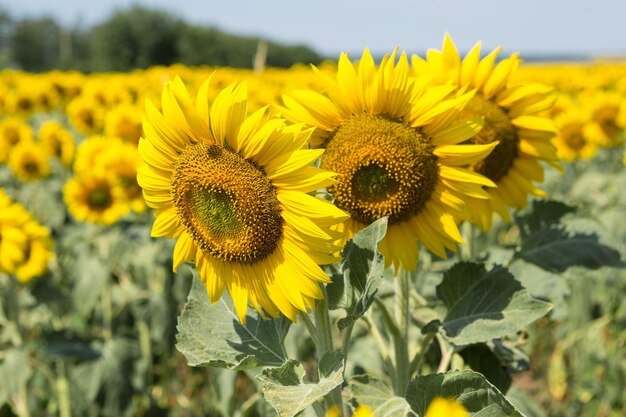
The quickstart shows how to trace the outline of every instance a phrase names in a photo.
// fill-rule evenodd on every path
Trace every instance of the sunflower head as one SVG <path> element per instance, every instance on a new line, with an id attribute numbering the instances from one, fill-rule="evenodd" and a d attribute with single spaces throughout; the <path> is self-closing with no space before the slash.
<path id="1" fill-rule="evenodd" d="M 486 200 L 468 199 L 469 219 L 485 231 L 491 228 L 494 211 L 506 220 L 510 220 L 508 207 L 522 208 L 527 204 L 528 195 L 545 196 L 532 182 L 543 182 L 543 168 L 540 162 L 545 161 L 560 169 L 555 148 L 551 141 L 558 130 L 549 116 L 549 112 L 556 98 L 549 87 L 540 84 L 524 82 L 512 82 L 513 77 L 521 62 L 517 53 L 495 63 L 502 48 L 497 48 L 484 57 L 480 57 L 481 43 L 477 43 L 462 59 L 450 36 L 446 34 L 441 51 L 429 50 L 425 59 L 415 56 L 412 60 L 416 75 L 429 75 L 435 83 L 456 86 L 459 90 L 472 89 L 477 93 L 462 111 L 462 118 L 481 116 L 485 119 L 483 129 L 476 135 L 468 139 L 468 143 L 485 144 L 499 142 L 492 153 L 483 160 L 470 164 L 469 168 L 484 175 L 496 184 L 497 188 L 486 190 L 490 198 Z"/>
<path id="2" fill-rule="evenodd" d="M 62 125 L 58 122 L 50 120 L 43 123 L 39 131 L 39 141 L 41 145 L 51 156 L 56 157 L 65 165 L 68 166 L 72 163 L 75 151 L 75 144 L 74 139 L 70 132 Z"/>
<path id="3" fill-rule="evenodd" d="M 31 142 L 33 141 L 33 132 L 31 127 L 23 119 L 16 117 L 10 117 L 12 118 L 7 118 L 0 121 L 0 163 L 7 163 L 11 150 L 20 143 Z"/>
<path id="4" fill-rule="evenodd" d="M 144 163 L 138 170 L 138 180 L 147 204 L 155 210 L 156 218 L 151 235 L 177 238 L 174 254 L 174 269 L 184 261 L 192 260 L 206 286 L 211 302 L 217 302 L 225 288 L 230 293 L 240 320 L 245 320 L 247 305 L 251 305 L 262 314 L 277 316 L 280 312 L 295 321 L 298 312 L 305 312 L 313 308 L 315 299 L 323 297 L 320 284 L 329 280 L 317 264 L 336 261 L 330 254 L 338 249 L 332 244 L 340 235 L 331 228 L 348 216 L 324 200 L 315 198 L 307 194 L 332 183 L 333 173 L 310 165 L 320 157 L 321 151 L 306 149 L 305 145 L 311 132 L 299 126 L 286 126 L 283 120 L 271 118 L 267 106 L 248 115 L 246 84 L 232 84 L 223 89 L 214 100 L 210 100 L 209 80 L 202 85 L 194 103 L 180 79 L 176 79 L 165 86 L 161 102 L 162 114 L 152 102 L 147 102 L 143 125 L 144 136 L 139 143 L 139 151 Z"/>
<path id="5" fill-rule="evenodd" d="M 89 223 L 105 225 L 110 225 L 115 223 L 128 213 L 129 207 L 123 191 L 118 185 L 114 177 L 109 175 L 85 174 L 69 179 L 64 188 L 64 199 L 69 211 L 77 220 Z"/>
<path id="6" fill-rule="evenodd" d="M 327 94 L 321 94 L 310 90 L 294 92 L 283 98 L 284 106 L 281 110 L 291 121 L 309 124 L 315 128 L 313 145 L 326 148 L 321 163 L 323 167 L 339 173 L 338 182 L 328 187 L 336 205 L 350 213 L 351 217 L 343 227 L 349 237 L 380 217 L 389 216 L 389 229 L 379 248 L 385 256 L 387 264 L 411 270 L 415 269 L 419 253 L 418 241 L 440 257 L 447 257 L 447 250 L 455 251 L 462 239 L 456 225 L 464 215 L 464 195 L 471 195 L 484 199 L 488 196 L 481 188 L 494 186 L 492 181 L 463 166 L 483 160 L 499 142 L 460 144 L 480 132 L 483 115 L 463 115 L 460 110 L 472 100 L 473 93 L 456 92 L 454 85 L 432 86 L 429 77 L 411 77 L 408 59 L 403 52 L 397 59 L 397 51 L 385 56 L 377 67 L 366 48 L 359 64 L 352 64 L 345 53 L 339 58 L 336 79 L 324 72 L 316 71 Z"/>
<path id="7" fill-rule="evenodd" d="M 42 179 L 50 175 L 51 170 L 49 160 L 49 155 L 43 147 L 39 143 L 33 142 L 24 142 L 14 147 L 11 152 L 9 158 L 9 166 L 16 177 L 22 181 L 34 181 Z"/>

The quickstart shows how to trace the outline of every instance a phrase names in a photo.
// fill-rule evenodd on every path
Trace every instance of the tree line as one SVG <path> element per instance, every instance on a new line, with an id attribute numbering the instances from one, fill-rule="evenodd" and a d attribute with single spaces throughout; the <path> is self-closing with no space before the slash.
<path id="1" fill-rule="evenodd" d="M 320 63 L 324 58 L 306 45 L 289 45 L 273 42 L 267 42 L 257 37 L 232 35 L 216 28 L 191 24 L 166 11 L 137 6 L 115 11 L 103 22 L 87 28 L 65 27 L 50 17 L 13 19 L 7 11 L 0 10 L 0 68 L 11 67 L 34 72 L 47 71 L 53 69 L 73 69 L 85 72 L 124 71 L 156 65 L 167 65 L 178 63 L 193 66 L 199 65 L 226 66 L 241 68 L 253 68 L 255 57 L 258 65 L 260 52 L 261 60 L 266 66 L 289 67 L 297 63 Z"/>

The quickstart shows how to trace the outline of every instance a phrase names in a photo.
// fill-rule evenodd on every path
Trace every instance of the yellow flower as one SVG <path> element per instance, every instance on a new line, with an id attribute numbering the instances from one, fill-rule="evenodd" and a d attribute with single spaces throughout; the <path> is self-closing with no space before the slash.
<path id="1" fill-rule="evenodd" d="M 84 174 L 68 180 L 64 188 L 64 200 L 68 208 L 69 213 L 73 215 L 77 220 L 89 223 L 108 225 L 114 224 L 129 212 L 130 208 L 126 201 L 123 190 L 117 184 L 114 176 L 104 176 Z"/>
<path id="2" fill-rule="evenodd" d="M 571 161 L 575 159 L 589 159 L 595 155 L 598 146 L 596 142 L 590 139 L 586 133 L 585 127 L 587 123 L 586 117 L 579 110 L 573 109 L 560 114 L 555 120 L 558 127 L 558 135 L 553 140 L 553 144 L 556 146 L 558 157 L 566 161 Z"/>
<path id="3" fill-rule="evenodd" d="M 127 142 L 130 142 L 136 145 L 139 139 L 142 135 L 142 113 L 137 107 L 130 105 L 120 105 L 108 112 L 105 119 L 105 134 L 110 137 L 118 137 Z"/>
<path id="4" fill-rule="evenodd" d="M 579 99 L 582 104 L 583 109 L 589 113 L 589 121 L 585 127 L 585 135 L 595 142 L 600 146 L 607 147 L 617 146 L 623 143 L 623 133 L 626 126 L 626 104 L 624 104 L 624 98 L 620 93 L 598 91 L 595 91 L 580 95 Z"/>
<path id="5" fill-rule="evenodd" d="M 373 415 L 373 411 L 369 406 L 359 405 L 355 411 L 352 417 L 370 417 Z M 341 415 L 339 406 L 332 406 L 327 412 L 325 417 L 338 417 Z"/>
<path id="6" fill-rule="evenodd" d="M 45 149 L 39 144 L 34 142 L 24 142 L 14 147 L 10 154 L 8 164 L 15 176 L 22 181 L 34 181 L 42 179 L 50 175 L 51 169 L 50 170 L 49 156 Z"/>
<path id="7" fill-rule="evenodd" d="M 49 261 L 55 256 L 51 250 L 52 246 L 49 229 L 39 224 L 25 208 L 19 204 L 12 202 L 8 196 L 0 188 L 0 272 L 16 275 L 19 281 L 24 283 L 47 272 Z"/>
<path id="8" fill-rule="evenodd" d="M 79 144 L 76 151 L 76 155 L 73 167 L 74 172 L 78 175 L 88 174 L 98 165 L 98 161 L 101 157 L 103 153 L 110 149 L 117 149 L 122 143 L 121 139 L 95 135 L 96 136 L 90 136 L 85 140 Z"/>
<path id="9" fill-rule="evenodd" d="M 146 164 L 139 168 L 138 179 L 148 205 L 155 209 L 156 218 L 151 236 L 177 238 L 174 254 L 174 270 L 184 261 L 193 260 L 212 303 L 217 302 L 225 289 L 229 292 L 240 320 L 245 321 L 248 303 L 260 312 L 275 316 L 281 313 L 295 321 L 297 314 L 313 308 L 315 300 L 324 297 L 320 285 L 330 280 L 318 265 L 337 261 L 329 253 L 337 249 L 330 244 L 340 236 L 330 228 L 348 217 L 328 202 L 306 194 L 330 184 L 334 174 L 310 165 L 321 155 L 321 151 L 302 149 L 311 133 L 298 126 L 285 127 L 283 120 L 268 119 L 266 107 L 247 116 L 247 98 L 246 83 L 231 84 L 218 95 L 210 107 L 208 97 L 209 79 L 201 86 L 194 105 L 179 77 L 165 85 L 162 98 L 163 115 L 148 100 L 144 120 L 144 138 L 140 139 L 139 151 Z"/>
<path id="10" fill-rule="evenodd" d="M 102 129 L 104 121 L 104 111 L 101 104 L 96 101 L 96 100 L 81 96 L 72 100 L 68 105 L 66 109 L 66 112 L 72 126 L 80 133 L 86 135 L 91 135 L 99 133 Z"/>
<path id="11" fill-rule="evenodd" d="M 378 218 L 389 215 L 389 228 L 379 248 L 388 265 L 393 264 L 396 270 L 401 266 L 407 270 L 414 270 L 419 256 L 419 242 L 441 258 L 447 257 L 446 250 L 456 251 L 457 244 L 463 242 L 456 223 L 464 216 L 465 208 L 464 200 L 470 195 L 480 198 L 489 198 L 483 187 L 495 186 L 492 181 L 462 166 L 482 160 L 497 144 L 458 145 L 480 131 L 481 119 L 457 122 L 458 111 L 472 98 L 471 94 L 453 95 L 455 86 L 428 86 L 426 78 L 410 79 L 407 57 L 403 52 L 396 66 L 396 52 L 385 56 L 378 70 L 367 48 L 357 67 L 353 65 L 346 54 L 340 56 L 336 79 L 317 70 L 326 95 L 310 90 L 297 90 L 283 97 L 285 107 L 280 110 L 293 122 L 303 122 L 316 128 L 311 140 L 312 146 L 326 148 L 320 166 L 339 173 L 338 182 L 328 188 L 336 205 L 350 213 L 351 217 L 344 225 L 348 238 Z"/>
<path id="12" fill-rule="evenodd" d="M 11 150 L 17 145 L 24 142 L 33 142 L 33 135 L 32 128 L 26 122 L 21 119 L 16 117 L 12 117 L 0 121 L 0 163 L 7 163 Z"/>
<path id="13" fill-rule="evenodd" d="M 60 123 L 56 121 L 50 120 L 42 124 L 39 131 L 39 141 L 42 147 L 47 151 L 49 155 L 59 158 L 62 163 L 67 166 L 71 165 L 74 157 L 75 149 L 76 148 L 74 139 L 70 132 Z"/>
<path id="14" fill-rule="evenodd" d="M 142 162 L 136 145 L 131 144 L 118 141 L 111 141 L 110 146 L 104 147 L 92 166 L 93 171 L 102 173 L 102 175 L 113 175 L 124 192 L 127 201 L 133 211 L 138 212 L 143 212 L 147 207 L 142 194 L 142 190 L 137 181 L 137 171 Z"/>
<path id="15" fill-rule="evenodd" d="M 497 212 L 504 220 L 511 221 L 507 206 L 519 209 L 526 206 L 529 194 L 537 196 L 545 196 L 544 192 L 535 187 L 534 182 L 543 182 L 544 174 L 541 160 L 558 167 L 556 151 L 551 141 L 557 131 L 555 125 L 545 114 L 553 104 L 554 98 L 549 87 L 540 84 L 528 83 L 511 84 L 509 80 L 521 63 L 517 53 L 495 64 L 495 60 L 502 48 L 498 48 L 480 60 L 480 42 L 461 60 L 458 49 L 446 33 L 441 51 L 429 50 L 426 60 L 414 55 L 412 62 L 417 74 L 430 74 L 436 83 L 450 84 L 462 89 L 475 89 L 477 93 L 463 110 L 464 117 L 484 116 L 486 126 L 469 141 L 476 144 L 489 144 L 499 140 L 498 146 L 485 160 L 470 163 L 473 170 L 484 175 L 497 184 L 497 188 L 485 189 L 491 199 L 471 198 L 468 203 L 471 221 L 485 231 L 491 228 L 493 211 Z"/>
<path id="16" fill-rule="evenodd" d="M 426 412 L 425 417 L 469 417 L 469 414 L 463 405 L 458 402 L 452 398 L 448 399 L 440 397 L 437 397 L 431 401 Z"/>

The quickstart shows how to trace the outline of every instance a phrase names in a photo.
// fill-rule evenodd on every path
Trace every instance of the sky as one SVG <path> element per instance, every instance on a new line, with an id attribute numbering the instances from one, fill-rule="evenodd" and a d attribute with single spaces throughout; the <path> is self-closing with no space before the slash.
<path id="1" fill-rule="evenodd" d="M 519 52 L 532 55 L 556 55 L 583 54 L 593 56 L 626 55 L 626 0 L 378 0 L 141 0 L 0 0 L 1 7 L 17 18 L 50 15 L 65 25 L 86 27 L 104 20 L 113 10 L 137 4 L 166 10 L 193 23 L 213 26 L 234 34 L 261 36 L 269 40 L 291 44 L 305 44 L 330 57 L 344 51 L 361 52 L 367 46 L 375 54 L 387 53 L 397 46 L 409 52 L 420 52 L 430 48 L 440 49 L 444 33 L 449 32 L 460 50 L 467 51 L 479 39 L 487 50 L 501 45 L 506 53 Z"/>

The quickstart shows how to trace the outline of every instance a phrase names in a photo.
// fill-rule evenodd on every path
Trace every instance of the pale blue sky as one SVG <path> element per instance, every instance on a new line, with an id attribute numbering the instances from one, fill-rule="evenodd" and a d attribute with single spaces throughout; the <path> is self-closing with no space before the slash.
<path id="1" fill-rule="evenodd" d="M 55 0 L 0 0 L 2 7 L 17 17 L 50 14 L 67 25 L 79 24 L 86 26 L 101 21 L 115 8 L 138 4 L 169 10 L 191 22 L 211 25 L 236 34 L 259 35 L 272 40 L 288 43 L 304 43 L 331 57 L 341 51 L 361 52 L 367 46 L 375 53 L 389 52 L 395 45 L 410 52 L 419 52 L 431 47 L 440 48 L 444 32 L 449 32 L 461 50 L 467 50 L 479 39 L 487 49 L 503 45 L 506 53 L 518 51 L 529 54 L 562 54 L 581 53 L 595 55 L 626 54 L 626 0 L 440 0 L 221 0 Z"/>

